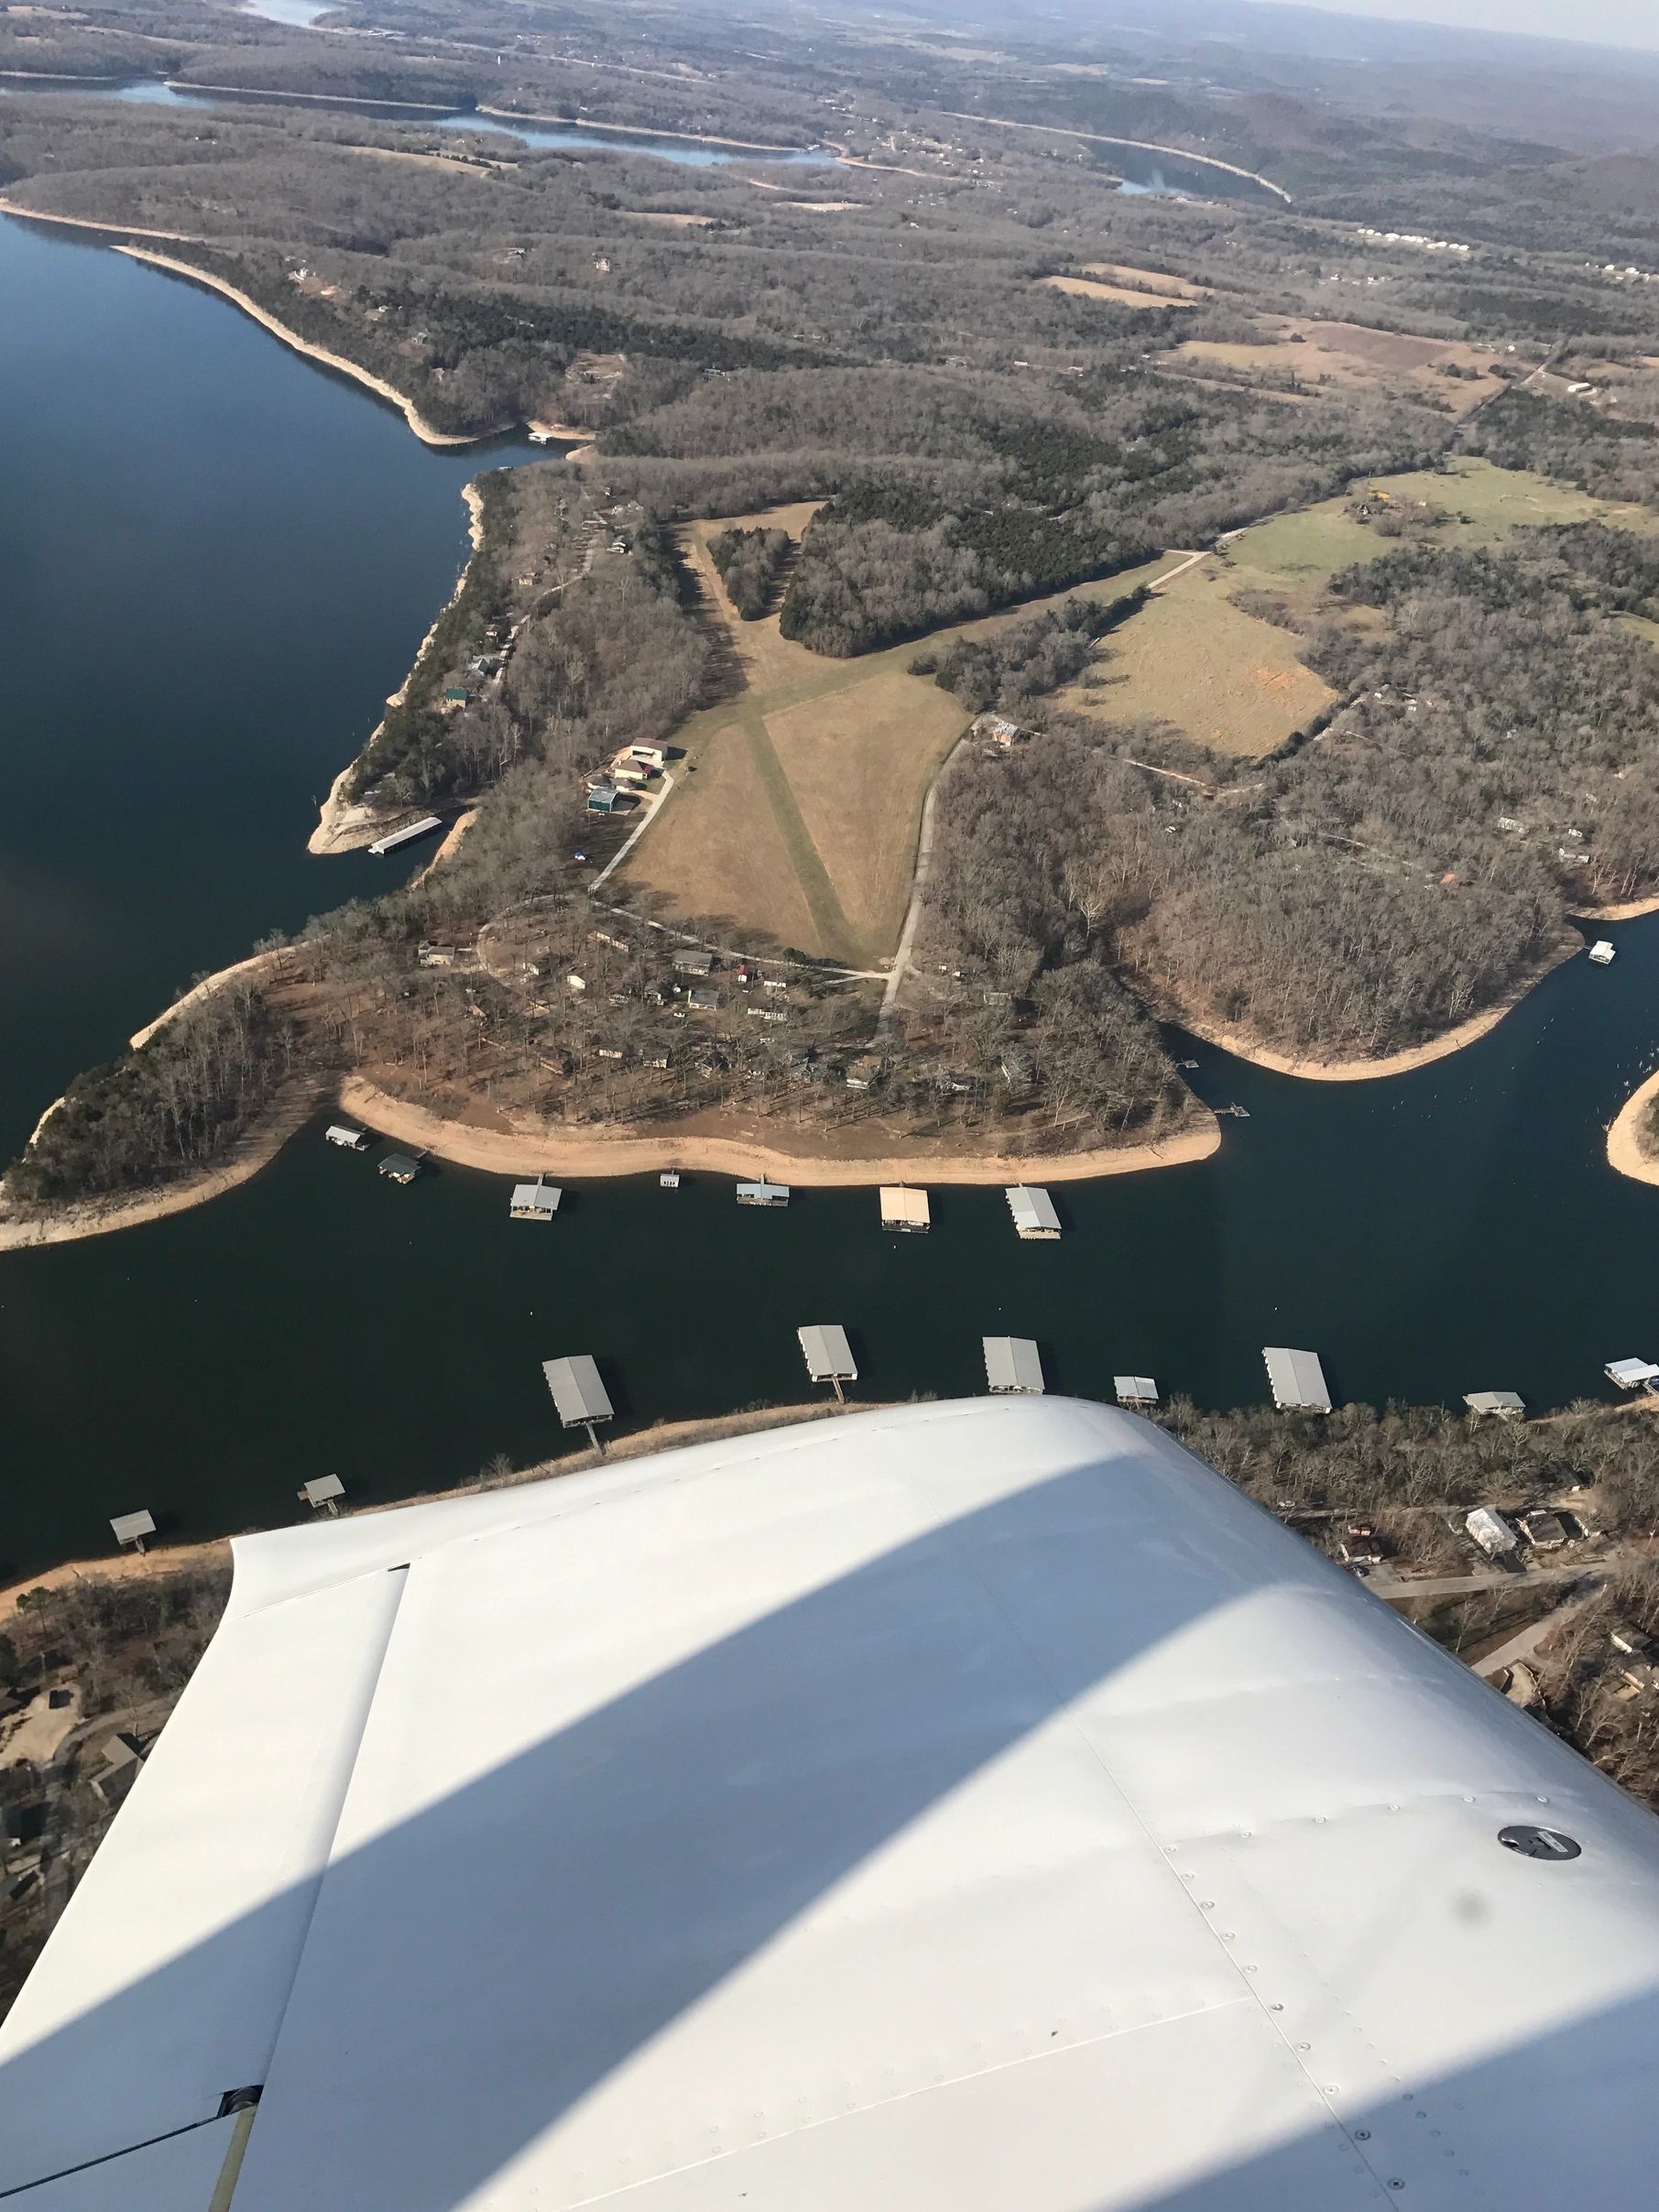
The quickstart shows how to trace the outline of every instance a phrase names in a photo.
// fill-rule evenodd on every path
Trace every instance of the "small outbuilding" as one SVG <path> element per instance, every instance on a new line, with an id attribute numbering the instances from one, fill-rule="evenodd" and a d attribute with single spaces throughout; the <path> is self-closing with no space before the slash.
<path id="1" fill-rule="evenodd" d="M 1561 1549 L 1571 1541 L 1571 1533 L 1563 1515 L 1552 1510 L 1538 1510 L 1523 1515 L 1521 1525 L 1527 1542 L 1533 1549 L 1543 1552 Z"/>
<path id="2" fill-rule="evenodd" d="M 1035 1340 L 988 1335 L 981 1340 L 988 1390 L 992 1394 L 1044 1394 L 1045 1384 L 1039 1349 Z"/>
<path id="3" fill-rule="evenodd" d="M 562 1188 L 547 1183 L 544 1178 L 539 1178 L 535 1183 L 518 1183 L 513 1187 L 508 1214 L 511 1219 L 539 1222 L 551 1222 L 556 1214 L 562 1198 Z"/>
<path id="4" fill-rule="evenodd" d="M 1017 1233 L 1022 1240 L 1057 1240 L 1061 1235 L 1061 1226 L 1057 1214 L 1047 1190 L 1039 1186 L 1009 1186 L 1005 1194 Z"/>
<path id="5" fill-rule="evenodd" d="M 925 1191 L 904 1186 L 881 1186 L 879 1195 L 881 1226 L 885 1229 L 906 1234 L 927 1233 L 931 1226 L 931 1211 L 928 1194 Z"/>
<path id="6" fill-rule="evenodd" d="M 619 795 L 617 786 L 607 779 L 592 784 L 588 790 L 586 802 L 587 811 L 603 815 L 612 814 L 616 810 Z"/>
<path id="7" fill-rule="evenodd" d="M 715 954 L 707 949 L 687 946 L 676 951 L 672 960 L 673 969 L 679 974 L 707 977 L 715 967 Z"/>
<path id="8" fill-rule="evenodd" d="M 1514 1526 L 1504 1514 L 1491 1508 L 1478 1507 L 1466 1516 L 1466 1529 L 1476 1544 L 1490 1559 L 1513 1561 L 1519 1548 L 1519 1535 Z"/>
<path id="9" fill-rule="evenodd" d="M 1281 1346 L 1264 1347 L 1263 1356 L 1274 1404 L 1281 1410 L 1301 1410 L 1326 1413 L 1332 1411 L 1332 1400 L 1319 1357 L 1311 1351 Z"/>

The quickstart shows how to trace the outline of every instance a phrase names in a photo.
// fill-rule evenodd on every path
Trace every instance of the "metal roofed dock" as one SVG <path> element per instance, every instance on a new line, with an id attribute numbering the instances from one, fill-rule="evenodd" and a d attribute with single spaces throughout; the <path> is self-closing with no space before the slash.
<path id="1" fill-rule="evenodd" d="M 1034 1340 L 999 1335 L 987 1335 L 981 1340 L 988 1387 L 991 1394 L 1042 1395 L 1046 1389 L 1039 1347 Z"/>
<path id="2" fill-rule="evenodd" d="M 1329 1413 L 1334 1404 L 1318 1356 L 1311 1351 L 1280 1346 L 1264 1347 L 1263 1357 L 1274 1402 L 1281 1411 L 1298 1410 Z"/>
<path id="3" fill-rule="evenodd" d="M 882 1228 L 900 1233 L 925 1234 L 931 1228 L 931 1211 L 929 1196 L 925 1190 L 901 1185 L 882 1185 L 879 1191 L 880 1217 Z"/>
<path id="4" fill-rule="evenodd" d="M 595 1426 L 614 1419 L 614 1408 L 593 1357 L 587 1354 L 553 1357 L 542 1363 L 544 1378 L 563 1428 L 584 1427 L 595 1450 L 600 1449 Z"/>
<path id="5" fill-rule="evenodd" d="M 1016 1185 L 1007 1188 L 1005 1194 L 1017 1234 L 1023 1240 L 1054 1241 L 1062 1233 L 1058 1215 L 1048 1191 L 1041 1186 Z"/>
<path id="6" fill-rule="evenodd" d="M 429 814 L 421 818 L 386 834 L 370 844 L 366 849 L 372 855 L 382 856 L 442 828 L 444 823 L 435 815 Z"/>
<path id="7" fill-rule="evenodd" d="M 789 1205 L 791 1194 L 790 1185 L 771 1182 L 762 1176 L 759 1180 L 737 1182 L 735 1191 L 737 1204 L 747 1206 L 780 1208 Z"/>
<path id="8" fill-rule="evenodd" d="M 829 1383 L 834 1386 L 838 1401 L 844 1397 L 843 1386 L 857 1380 L 857 1370 L 845 1329 L 840 1324 L 811 1324 L 799 1327 L 797 1334 L 810 1378 L 814 1384 Z"/>
<path id="9" fill-rule="evenodd" d="M 562 1195 L 561 1188 L 546 1182 L 545 1178 L 539 1178 L 535 1183 L 518 1183 L 513 1188 L 509 1206 L 509 1217 L 516 1220 L 551 1222 L 556 1214 Z"/>

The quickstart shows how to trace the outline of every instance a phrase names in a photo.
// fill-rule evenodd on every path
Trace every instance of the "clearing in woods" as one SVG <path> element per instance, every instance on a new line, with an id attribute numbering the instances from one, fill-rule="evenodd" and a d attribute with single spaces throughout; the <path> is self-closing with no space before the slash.
<path id="1" fill-rule="evenodd" d="M 1490 350 L 1461 342 L 1431 339 L 1356 324 L 1312 318 L 1264 316 L 1255 318 L 1259 337 L 1253 343 L 1188 340 L 1161 358 L 1163 366 L 1221 369 L 1271 387 L 1292 378 L 1304 389 L 1324 388 L 1333 393 L 1388 390 L 1435 398 L 1460 416 L 1503 387 L 1492 371 L 1496 357 Z"/>
<path id="2" fill-rule="evenodd" d="M 687 757 L 675 769 L 675 792 L 622 870 L 622 883 L 714 933 L 758 951 L 763 939 L 864 970 L 891 958 L 909 900 L 922 803 L 934 776 L 970 719 L 965 707 L 930 679 L 909 673 L 920 639 L 848 659 L 828 659 L 782 637 L 777 614 L 748 623 L 735 616 L 706 546 L 725 528 L 780 527 L 798 540 L 817 503 L 806 502 L 747 517 L 690 524 L 681 541 L 717 636 L 732 654 L 731 696 L 693 716 L 676 736 Z M 1163 561 L 964 626 L 961 634 L 983 635 L 1068 596 L 1115 599 L 1169 565 Z"/>
<path id="3" fill-rule="evenodd" d="M 1113 723 L 1145 717 L 1173 726 L 1195 742 L 1217 753 L 1255 759 L 1272 754 L 1335 703 L 1337 694 L 1300 660 L 1292 633 L 1241 611 L 1228 596 L 1234 582 L 1211 558 L 1184 572 L 1103 642 L 1084 678 L 1054 695 L 1056 707 Z"/>
<path id="4" fill-rule="evenodd" d="M 1423 471 L 1354 482 L 1350 495 L 1265 521 L 1229 539 L 1225 550 L 1234 585 L 1304 594 L 1316 592 L 1344 567 L 1376 559 L 1399 544 L 1349 515 L 1350 505 L 1376 485 L 1394 506 L 1427 506 L 1443 517 L 1426 541 L 1446 547 L 1497 545 L 1516 527 L 1595 520 L 1640 531 L 1659 528 L 1659 518 L 1638 506 L 1603 501 L 1528 472 L 1505 470 L 1478 457 L 1454 457 L 1443 471 Z"/>

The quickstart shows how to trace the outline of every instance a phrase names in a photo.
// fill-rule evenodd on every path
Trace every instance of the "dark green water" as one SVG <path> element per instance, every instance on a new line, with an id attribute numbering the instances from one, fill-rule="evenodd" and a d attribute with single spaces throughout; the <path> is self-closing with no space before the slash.
<path id="1" fill-rule="evenodd" d="M 1613 929 L 1617 964 L 1562 968 L 1487 1039 L 1451 1060 L 1389 1084 L 1303 1085 L 1196 1048 L 1202 1095 L 1249 1107 L 1211 1162 L 1057 1191 L 1068 1234 L 1057 1247 L 1019 1245 L 999 1192 L 937 1192 L 930 1238 L 884 1238 L 872 1193 L 801 1193 L 784 1215 L 739 1212 L 726 1181 L 579 1185 L 548 1230 L 508 1223 L 506 1182 L 450 1169 L 400 1191 L 311 1132 L 240 1193 L 139 1231 L 0 1259 L 0 1575 L 108 1546 L 108 1515 L 144 1504 L 180 1536 L 286 1520 L 306 1477 L 338 1470 L 356 1500 L 406 1495 L 464 1479 L 498 1451 L 522 1463 L 559 1446 L 539 1362 L 561 1351 L 596 1353 L 628 1419 L 693 1415 L 804 1394 L 794 1327 L 819 1319 L 848 1324 L 869 1397 L 976 1389 L 983 1332 L 1037 1336 L 1053 1388 L 1108 1396 L 1114 1370 L 1140 1370 L 1217 1405 L 1263 1398 L 1262 1343 L 1310 1345 L 1345 1397 L 1453 1400 L 1471 1387 L 1517 1387 L 1537 1406 L 1598 1391 L 1607 1358 L 1659 1355 L 1659 1193 L 1616 1178 L 1602 1160 L 1602 1125 L 1659 1055 L 1659 919 Z M 0 720 L 0 1127 L 14 1145 L 71 1073 L 116 1044 L 193 972 L 235 955 L 264 930 L 387 878 L 374 864 L 308 861 L 309 801 L 355 747 L 409 660 L 463 553 L 459 485 L 479 461 L 430 453 L 375 401 L 289 354 L 219 300 L 102 252 L 0 226 L 0 627 L 8 681 Z"/>

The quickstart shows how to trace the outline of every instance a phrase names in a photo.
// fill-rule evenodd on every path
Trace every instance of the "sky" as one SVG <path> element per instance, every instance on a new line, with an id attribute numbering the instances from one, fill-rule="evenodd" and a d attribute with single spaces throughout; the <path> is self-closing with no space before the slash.
<path id="1" fill-rule="evenodd" d="M 1396 20 L 1426 21 L 1480 30 L 1502 31 L 1659 50 L 1659 0 L 1311 0 L 1311 4 L 1329 11 Z"/>

